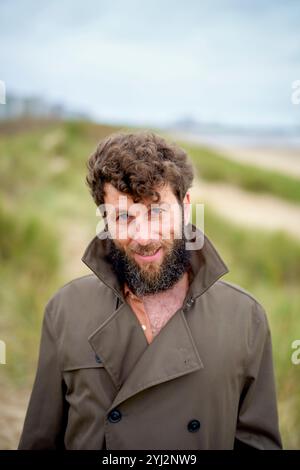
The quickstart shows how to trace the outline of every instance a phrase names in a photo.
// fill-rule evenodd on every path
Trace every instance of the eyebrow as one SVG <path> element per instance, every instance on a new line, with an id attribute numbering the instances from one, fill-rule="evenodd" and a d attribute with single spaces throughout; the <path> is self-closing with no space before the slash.
<path id="1" fill-rule="evenodd" d="M 116 212 L 117 214 L 125 212 L 126 213 L 128 213 L 128 210 L 117 207 L 115 207 Z M 147 205 L 147 209 L 148 207 L 150 210 L 151 204 L 160 206 L 161 205 L 166 203 L 163 201 L 161 201 L 157 203 L 151 203 Z"/>

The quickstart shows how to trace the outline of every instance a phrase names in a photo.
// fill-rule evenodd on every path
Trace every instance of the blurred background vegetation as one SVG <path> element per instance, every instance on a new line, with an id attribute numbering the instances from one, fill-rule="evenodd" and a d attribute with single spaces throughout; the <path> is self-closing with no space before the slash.
<path id="1" fill-rule="evenodd" d="M 46 119 L 37 121 L 27 119 L 0 124 L 0 182 L 1 190 L 0 213 L 0 307 L 1 311 L 0 322 L 1 339 L 7 343 L 7 365 L 1 367 L 0 448 L 15 448 L 20 432 L 36 368 L 42 317 L 46 301 L 63 283 L 90 272 L 80 259 L 87 244 L 94 235 L 97 222 L 96 209 L 85 183 L 87 158 L 101 138 L 120 128 L 79 120 L 59 121 Z M 240 224 L 222 215 L 222 211 L 208 201 L 205 205 L 205 230 L 231 271 L 224 278 L 250 291 L 263 304 L 268 316 L 272 334 L 281 430 L 285 448 L 300 448 L 300 369 L 291 363 L 291 343 L 300 335 L 300 239 L 283 230 L 268 230 L 258 226 Z M 294 177 L 232 161 L 214 150 L 187 142 L 180 141 L 180 145 L 186 149 L 195 166 L 196 176 L 193 188 L 193 203 L 204 201 L 197 198 L 202 184 L 221 184 L 214 188 L 226 204 L 222 195 L 225 183 L 233 189 L 243 188 L 250 200 L 257 192 L 268 197 L 272 195 L 299 205 L 300 193 L 300 180 Z M 253 211 L 260 209 L 253 202 Z"/>

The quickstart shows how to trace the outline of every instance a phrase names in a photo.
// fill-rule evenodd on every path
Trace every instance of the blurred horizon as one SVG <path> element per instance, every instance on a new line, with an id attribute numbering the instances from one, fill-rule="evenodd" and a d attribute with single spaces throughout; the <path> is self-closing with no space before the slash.
<path id="1" fill-rule="evenodd" d="M 295 157 L 299 158 L 300 140 L 300 124 L 295 126 L 258 126 L 228 125 L 217 122 L 200 121 L 188 116 L 158 126 L 155 122 L 142 124 L 134 121 L 108 120 L 93 119 L 92 116 L 82 111 L 65 107 L 61 102 L 52 103 L 39 96 L 32 95 L 24 96 L 7 94 L 4 105 L 0 106 L 0 122 L 10 124 L 21 120 L 25 126 L 26 120 L 33 121 L 50 119 L 59 121 L 68 120 L 89 122 L 94 124 L 124 127 L 131 126 L 138 128 L 156 128 L 169 133 L 177 138 L 214 147 L 251 149 L 255 148 L 264 149 L 281 149 L 285 151 L 292 150 L 298 151 Z"/>

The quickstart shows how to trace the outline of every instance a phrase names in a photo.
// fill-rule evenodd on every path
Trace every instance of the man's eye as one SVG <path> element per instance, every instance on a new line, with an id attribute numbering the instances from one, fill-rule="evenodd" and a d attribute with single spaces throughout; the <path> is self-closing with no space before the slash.
<path id="1" fill-rule="evenodd" d="M 151 213 L 154 215 L 159 215 L 163 212 L 162 208 L 158 207 L 153 207 L 155 208 L 151 208 Z"/>
<path id="2" fill-rule="evenodd" d="M 128 220 L 128 214 L 126 213 L 122 213 L 118 215 L 117 220 L 124 221 Z"/>

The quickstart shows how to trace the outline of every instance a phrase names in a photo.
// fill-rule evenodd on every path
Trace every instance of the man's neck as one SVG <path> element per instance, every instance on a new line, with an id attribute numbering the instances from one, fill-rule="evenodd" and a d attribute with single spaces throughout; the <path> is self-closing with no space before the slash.
<path id="1" fill-rule="evenodd" d="M 142 297 L 144 308 L 148 316 L 153 334 L 153 337 L 157 335 L 161 329 L 169 320 L 182 306 L 189 288 L 189 275 L 187 270 L 183 275 L 171 288 L 156 294 L 148 295 Z"/>

